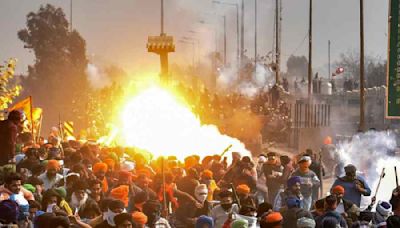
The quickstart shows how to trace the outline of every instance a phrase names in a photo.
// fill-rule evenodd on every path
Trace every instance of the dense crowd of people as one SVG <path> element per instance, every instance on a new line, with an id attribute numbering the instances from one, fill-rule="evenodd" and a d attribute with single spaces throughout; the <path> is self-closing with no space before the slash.
<path id="1" fill-rule="evenodd" d="M 361 208 L 361 196 L 371 196 L 371 190 L 367 182 L 357 171 L 356 167 L 349 165 L 344 167 L 345 175 L 336 179 L 330 189 L 330 194 L 326 197 L 319 193 L 324 171 L 312 149 L 291 157 L 266 151 L 253 158 L 234 152 L 222 155 L 214 154 L 201 158 L 197 155 L 187 156 L 184 161 L 180 161 L 174 156 L 152 158 L 138 150 L 130 148 L 112 148 L 102 147 L 94 142 L 62 141 L 57 130 L 53 129 L 48 137 L 35 142 L 31 137 L 18 133 L 21 117 L 17 111 L 12 111 L 7 120 L 0 122 L 0 163 L 2 167 L 0 193 L 0 222 L 2 227 L 52 227 L 56 228 L 71 227 L 93 227 L 97 228 L 110 227 L 158 227 L 235 228 L 258 227 L 266 228 L 361 227 L 400 227 L 400 190 L 395 188 L 389 202 L 373 200 L 368 208 Z"/>

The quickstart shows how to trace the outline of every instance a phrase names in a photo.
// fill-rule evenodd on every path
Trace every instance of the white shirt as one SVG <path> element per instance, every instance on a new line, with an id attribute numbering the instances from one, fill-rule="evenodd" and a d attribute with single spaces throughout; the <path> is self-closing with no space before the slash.
<path id="1" fill-rule="evenodd" d="M 344 213 L 345 211 L 343 201 L 342 199 L 339 204 L 338 203 L 337 207 L 335 211 L 339 213 L 340 214 Z"/>
<path id="2" fill-rule="evenodd" d="M 211 217 L 213 218 L 215 225 L 215 227 L 222 227 L 228 218 L 230 212 L 234 213 L 233 214 L 233 219 L 236 219 L 236 214 L 240 213 L 239 212 L 239 209 L 237 204 L 233 204 L 230 211 L 226 211 L 219 205 L 215 207 L 211 210 Z"/>
<path id="3" fill-rule="evenodd" d="M 42 180 L 44 184 L 44 190 L 46 190 L 50 189 L 56 185 L 62 178 L 63 180 L 63 176 L 57 173 L 55 177 L 55 178 L 50 180 L 47 175 L 47 171 L 44 173 L 37 177 Z"/>
<path id="4" fill-rule="evenodd" d="M 157 222 L 156 222 L 154 226 L 156 227 L 154 228 L 171 228 L 170 224 L 169 224 L 168 220 L 165 220 L 167 219 L 160 217 L 162 218 L 159 218 Z M 145 227 L 148 228 L 147 224 Z"/>

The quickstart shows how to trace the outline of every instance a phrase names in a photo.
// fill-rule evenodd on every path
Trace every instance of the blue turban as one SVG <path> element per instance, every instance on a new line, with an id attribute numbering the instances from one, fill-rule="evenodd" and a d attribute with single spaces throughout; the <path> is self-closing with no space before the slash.
<path id="1" fill-rule="evenodd" d="M 294 176 L 290 178 L 289 178 L 287 182 L 288 189 L 289 188 L 290 188 L 296 184 L 297 183 L 301 183 L 301 178 L 298 176 Z"/>
<path id="2" fill-rule="evenodd" d="M 214 226 L 213 218 L 203 215 L 199 217 L 198 216 L 195 227 L 197 228 L 201 228 L 205 226 L 203 225 L 208 225 L 208 227 L 213 228 Z"/>
<path id="3" fill-rule="evenodd" d="M 19 208 L 17 203 L 11 200 L 4 200 L 0 202 L 0 219 L 6 223 L 11 223 L 16 222 L 20 214 L 19 212 Z"/>

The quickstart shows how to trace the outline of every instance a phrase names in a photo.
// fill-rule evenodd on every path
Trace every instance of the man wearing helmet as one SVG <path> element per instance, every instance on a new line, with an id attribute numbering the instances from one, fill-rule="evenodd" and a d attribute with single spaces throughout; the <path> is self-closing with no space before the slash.
<path id="1" fill-rule="evenodd" d="M 16 139 L 18 134 L 22 129 L 23 119 L 23 115 L 20 111 L 14 110 L 8 114 L 8 119 L 0 122 L 0 166 L 8 164 L 13 163 L 14 158 L 15 154 L 15 149 Z"/>

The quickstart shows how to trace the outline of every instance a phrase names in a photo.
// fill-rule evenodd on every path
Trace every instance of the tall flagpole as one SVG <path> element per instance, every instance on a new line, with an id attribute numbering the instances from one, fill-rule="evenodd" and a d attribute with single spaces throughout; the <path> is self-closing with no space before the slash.
<path id="1" fill-rule="evenodd" d="M 73 16 L 73 0 L 70 0 L 70 29 L 71 33 L 73 29 L 73 24 L 72 23 L 73 21 L 72 22 L 73 19 L 72 14 Z"/>

